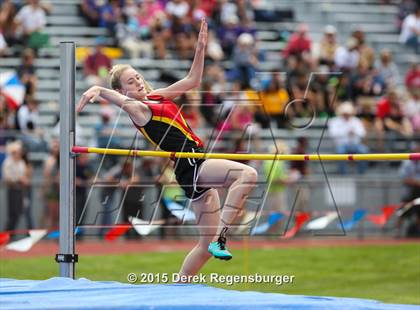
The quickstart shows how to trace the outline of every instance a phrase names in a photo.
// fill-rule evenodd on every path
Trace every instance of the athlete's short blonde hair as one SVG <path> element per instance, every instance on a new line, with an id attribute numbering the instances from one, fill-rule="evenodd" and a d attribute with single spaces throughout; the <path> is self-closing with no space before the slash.
<path id="1" fill-rule="evenodd" d="M 134 68 L 130 65 L 126 64 L 118 64 L 113 66 L 109 73 L 110 85 L 112 89 L 116 90 L 121 89 L 121 76 L 125 70 Z M 149 83 L 145 80 L 143 76 L 139 73 L 140 77 L 143 79 L 145 87 L 146 92 L 149 93 L 153 91 L 153 89 Z"/>

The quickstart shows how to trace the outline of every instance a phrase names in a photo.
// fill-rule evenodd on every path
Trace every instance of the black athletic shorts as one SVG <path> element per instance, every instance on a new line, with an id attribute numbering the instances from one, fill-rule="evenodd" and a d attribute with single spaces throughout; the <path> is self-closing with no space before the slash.
<path id="1" fill-rule="evenodd" d="M 198 199 L 206 192 L 212 188 L 204 187 L 200 187 L 196 185 L 198 174 L 199 168 L 204 161 L 204 159 L 182 158 L 177 158 L 175 161 L 175 171 L 176 179 L 178 183 L 184 191 L 187 198 L 194 200 Z M 192 152 L 205 152 L 201 149 L 193 149 Z"/>

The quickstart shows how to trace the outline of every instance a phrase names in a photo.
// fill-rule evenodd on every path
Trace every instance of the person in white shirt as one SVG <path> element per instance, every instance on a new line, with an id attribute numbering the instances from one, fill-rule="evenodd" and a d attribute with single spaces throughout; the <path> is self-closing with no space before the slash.
<path id="1" fill-rule="evenodd" d="M 344 102 L 338 106 L 336 113 L 338 116 L 333 118 L 329 123 L 328 133 L 334 140 L 337 154 L 364 154 L 368 153 L 368 147 L 362 143 L 362 139 L 366 136 L 366 131 L 361 120 L 354 116 L 355 110 L 351 102 Z M 346 174 L 347 170 L 347 166 L 345 161 L 339 161 L 339 174 Z M 358 171 L 361 175 L 365 171 L 367 162 L 361 161 L 358 164 Z"/>
<path id="2" fill-rule="evenodd" d="M 346 46 L 347 47 L 341 46 L 336 49 L 334 57 L 335 65 L 338 69 L 343 70 L 351 70 L 357 67 L 359 63 L 359 59 L 360 55 L 358 49 L 358 43 L 356 39 L 352 37 L 348 39 Z"/>
<path id="3" fill-rule="evenodd" d="M 46 24 L 47 23 L 46 18 L 46 14 L 43 7 L 40 5 L 39 0 L 29 0 L 27 5 L 21 8 L 15 18 L 15 21 L 19 27 L 20 26 L 24 37 L 27 36 L 36 31 L 42 31 Z"/>
<path id="4" fill-rule="evenodd" d="M 23 105 L 18 109 L 17 116 L 17 122 L 20 130 L 24 132 L 29 129 L 28 128 L 28 123 L 32 121 L 34 128 L 37 128 L 39 123 L 39 115 L 38 102 L 32 97 L 27 97 L 26 102 L 27 103 Z"/>
<path id="5" fill-rule="evenodd" d="M 400 37 L 400 42 L 406 45 L 411 47 L 415 50 L 416 54 L 420 53 L 419 41 L 420 31 L 420 6 L 418 6 L 413 14 L 408 15 L 403 21 L 402 26 Z"/>
<path id="6" fill-rule="evenodd" d="M 187 16 L 190 7 L 189 6 L 188 2 L 187 2 L 183 0 L 173 0 L 168 2 L 165 8 L 166 12 L 170 15 L 174 16 L 177 18 L 182 19 Z"/>

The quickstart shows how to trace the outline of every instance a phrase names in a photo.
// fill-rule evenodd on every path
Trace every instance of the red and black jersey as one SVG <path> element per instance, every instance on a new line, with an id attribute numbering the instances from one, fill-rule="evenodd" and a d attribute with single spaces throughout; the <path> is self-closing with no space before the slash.
<path id="1" fill-rule="evenodd" d="M 178 152 L 201 148 L 203 147 L 203 143 L 193 132 L 183 117 L 180 110 L 176 104 L 170 100 L 158 95 L 154 95 L 152 96 L 147 96 L 147 100 L 143 101 L 150 109 L 152 113 L 152 117 L 145 126 L 141 127 L 133 122 L 133 123 L 143 134 L 150 142 L 164 151 L 173 152 Z"/>

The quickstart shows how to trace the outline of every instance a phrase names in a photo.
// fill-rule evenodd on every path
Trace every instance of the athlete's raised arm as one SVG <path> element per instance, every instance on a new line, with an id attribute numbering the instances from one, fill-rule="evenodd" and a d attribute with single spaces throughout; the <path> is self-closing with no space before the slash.
<path id="1" fill-rule="evenodd" d="M 160 95 L 164 97 L 169 99 L 173 99 L 192 89 L 197 87 L 200 85 L 202 77 L 204 65 L 204 60 L 206 52 L 207 34 L 207 30 L 208 26 L 206 21 L 203 17 L 201 24 L 201 26 L 194 58 L 191 68 L 187 76 L 181 80 L 165 88 L 157 89 L 152 91 L 151 95 Z"/>
<path id="2" fill-rule="evenodd" d="M 131 98 L 121 94 L 117 91 L 98 86 L 93 86 L 86 91 L 82 96 L 78 103 L 76 110 L 78 113 L 82 111 L 85 106 L 90 102 L 94 102 L 100 97 L 116 105 L 121 108 L 128 113 L 133 120 L 140 126 L 142 126 L 147 123 L 151 116 L 151 112 L 147 105 L 140 100 Z"/>

